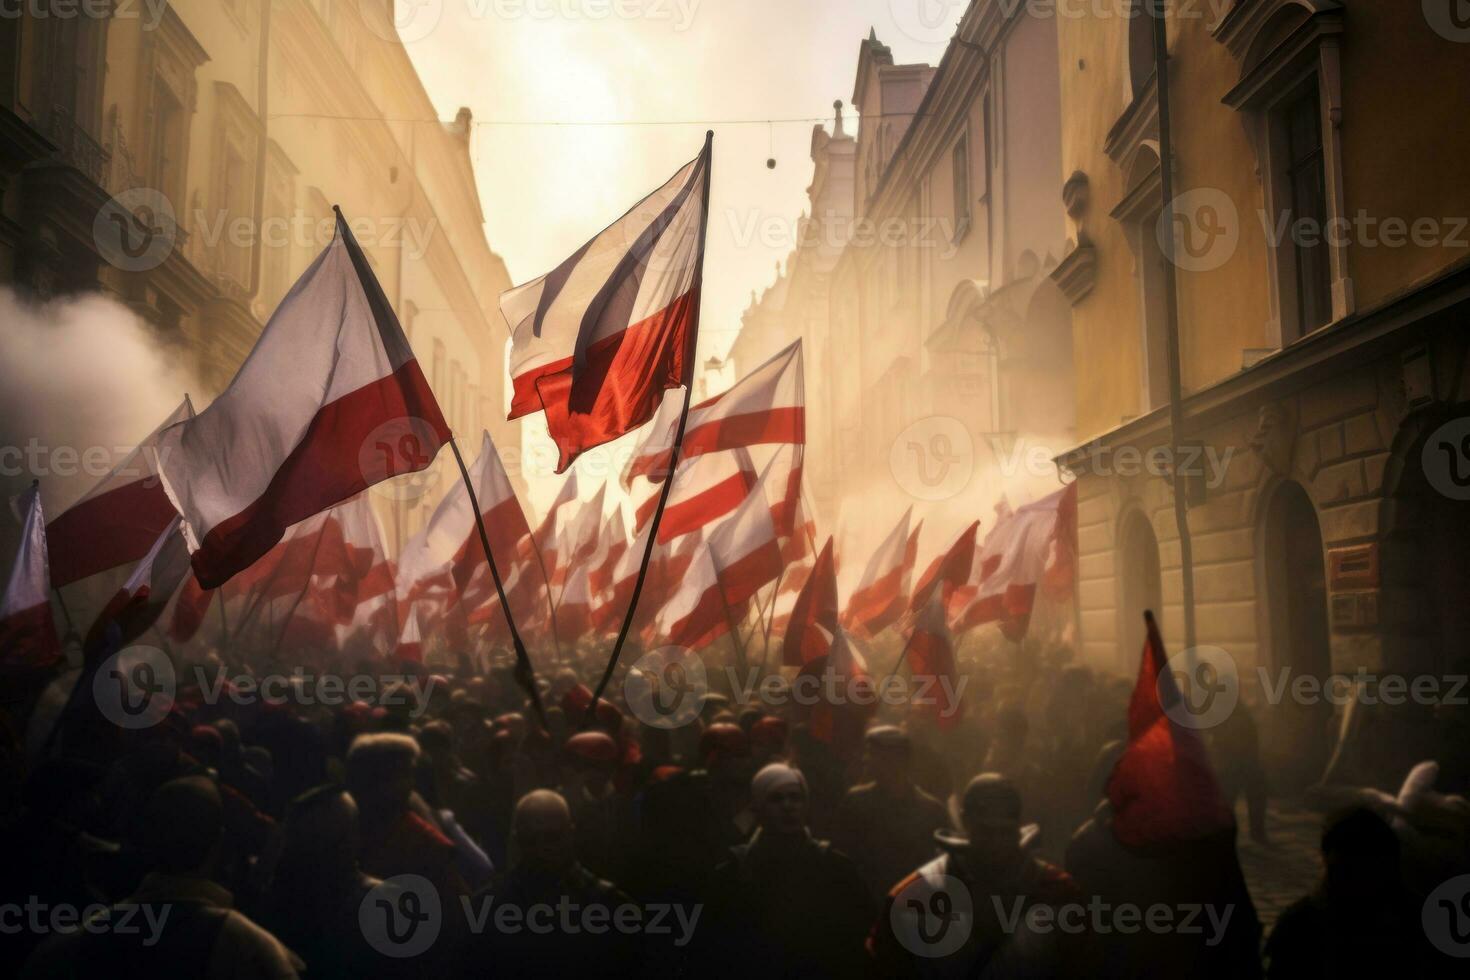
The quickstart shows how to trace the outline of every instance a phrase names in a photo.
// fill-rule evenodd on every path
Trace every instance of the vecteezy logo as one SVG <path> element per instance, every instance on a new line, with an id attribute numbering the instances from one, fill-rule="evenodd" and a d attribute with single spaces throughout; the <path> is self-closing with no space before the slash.
<path id="1" fill-rule="evenodd" d="M 408 501 L 420 499 L 437 485 L 439 478 L 437 468 L 429 466 L 442 444 L 435 428 L 423 419 L 415 417 L 399 417 L 380 424 L 364 439 L 359 451 L 360 471 L 375 493 L 393 500 Z"/>
<path id="2" fill-rule="evenodd" d="M 916 956 L 935 958 L 950 955 L 964 946 L 972 931 L 974 919 L 972 899 L 968 888 L 956 878 L 946 874 L 926 874 L 921 872 L 895 896 L 890 911 L 890 925 L 896 938 L 903 947 Z"/>
<path id="3" fill-rule="evenodd" d="M 431 882 L 419 875 L 405 874 L 389 878 L 379 883 L 366 894 L 359 907 L 359 925 L 367 942 L 378 952 L 393 958 L 406 958 L 422 954 L 437 940 L 442 924 L 442 912 L 440 896 Z"/>
<path id="4" fill-rule="evenodd" d="M 162 721 L 172 708 L 176 691 L 176 678 L 172 661 L 161 649 L 145 645 L 125 647 L 106 659 L 98 668 L 93 678 L 92 691 L 95 703 L 104 717 L 121 728 L 133 730 L 151 727 Z"/>
<path id="5" fill-rule="evenodd" d="M 177 226 L 175 213 L 168 199 L 161 193 L 150 188 L 135 188 L 116 195 L 103 204 L 94 218 L 93 235 L 99 254 L 114 267 L 131 272 L 147 271 L 161 265 L 169 255 L 174 242 Z"/>
<path id="6" fill-rule="evenodd" d="M 1456 500 L 1470 500 L 1470 417 L 1462 417 L 1443 424 L 1429 436 L 1423 448 L 1421 461 L 1426 477 L 1435 490 L 1448 498 Z"/>
<path id="7" fill-rule="evenodd" d="M 1176 196 L 1170 208 L 1160 213 L 1156 228 L 1158 242 L 1165 256 L 1179 268 L 1191 272 L 1211 271 L 1222 267 L 1235 254 L 1241 231 L 1238 212 L 1231 198 L 1222 191 L 1214 188 L 1197 188 Z"/>
<path id="8" fill-rule="evenodd" d="M 889 5 L 893 21 L 898 30 L 911 39 L 925 44 L 937 44 L 948 40 L 954 33 L 957 25 L 959 8 L 966 6 L 961 0 L 890 0 Z"/>
<path id="9" fill-rule="evenodd" d="M 1470 874 L 1455 877 L 1443 883 L 1428 896 L 1423 907 L 1421 921 L 1427 937 L 1436 948 L 1451 957 L 1470 958 Z"/>
<path id="10" fill-rule="evenodd" d="M 1177 653 L 1170 657 L 1157 682 L 1158 695 L 1166 715 L 1182 727 L 1197 730 L 1212 728 L 1228 720 L 1239 702 L 1239 677 L 1234 658 L 1226 651 L 1218 647 L 1200 646 Z"/>
<path id="11" fill-rule="evenodd" d="M 410 44 L 428 37 L 438 25 L 443 13 L 443 0 L 386 0 L 386 2 L 363 7 L 362 19 L 368 30 L 386 41 Z"/>
<path id="12" fill-rule="evenodd" d="M 708 695 L 707 675 L 701 659 L 693 651 L 669 645 L 647 653 L 632 666 L 623 682 L 624 701 L 638 719 L 650 727 L 667 730 L 682 727 L 694 721 L 702 711 Z"/>
<path id="13" fill-rule="evenodd" d="M 1470 0 L 1422 0 L 1422 6 L 1425 19 L 1434 32 L 1447 40 L 1462 43 L 1470 43 Z"/>
<path id="14" fill-rule="evenodd" d="M 903 490 L 918 499 L 932 501 L 949 499 L 965 489 L 973 473 L 975 462 L 974 442 L 969 430 L 960 419 L 944 416 L 933 416 L 918 421 L 904 429 L 895 440 L 890 451 L 890 470 L 895 480 Z"/>

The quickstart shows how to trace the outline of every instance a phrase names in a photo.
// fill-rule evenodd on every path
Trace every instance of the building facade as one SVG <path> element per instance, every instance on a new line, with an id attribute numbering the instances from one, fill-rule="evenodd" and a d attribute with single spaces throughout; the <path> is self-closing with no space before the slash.
<path id="1" fill-rule="evenodd" d="M 799 333 L 829 360 L 808 363 L 808 402 L 829 424 L 809 435 L 809 458 L 819 477 L 819 510 L 831 520 L 842 503 L 894 485 L 929 502 L 958 501 L 988 508 L 979 478 L 926 485 L 928 465 L 904 449 L 924 454 L 936 432 L 972 475 L 994 468 L 996 454 L 1011 454 L 1022 437 L 1041 436 L 1066 443 L 1073 437 L 1070 312 L 1062 291 L 1049 275 L 1066 249 L 1067 221 L 1056 189 L 1061 182 L 1057 23 L 1011 4 L 974 0 L 938 66 L 897 64 L 875 32 L 860 44 L 852 102 L 859 115 L 855 141 L 838 129 L 825 151 L 844 138 L 842 191 L 851 188 L 840 249 L 816 264 L 798 254 L 747 316 L 741 333 L 770 338 L 767 348 Z M 829 286 L 825 298 L 794 292 L 814 263 Z M 814 195 L 837 170 L 819 160 Z"/>
<path id="2" fill-rule="evenodd" d="M 1159 103 L 1150 17 L 1092 11 L 1059 22 L 1062 156 L 1071 248 L 1051 276 L 1072 302 L 1078 444 L 1058 458 L 1079 480 L 1081 655 L 1100 667 L 1130 670 L 1140 645 L 1142 609 L 1160 609 L 1166 640 L 1183 645 L 1184 578 L 1172 475 L 1175 466 L 1184 474 L 1198 643 L 1228 652 L 1246 689 L 1265 701 L 1263 745 L 1280 777 L 1304 783 L 1320 776 L 1330 748 L 1331 704 L 1272 698 L 1259 680 L 1353 674 L 1444 675 L 1462 667 L 1470 524 L 1462 487 L 1467 445 L 1457 425 L 1470 394 L 1464 327 L 1470 308 L 1470 244 L 1461 215 L 1470 214 L 1470 188 L 1456 164 L 1470 139 L 1452 114 L 1470 59 L 1470 33 L 1435 21 L 1425 5 L 1321 0 L 1235 0 L 1216 18 L 1171 11 L 1167 22 L 1174 188 L 1172 204 L 1162 202 Z M 1170 436 L 1169 333 L 1176 329 L 1183 431 Z M 1429 730 L 1431 708 L 1392 713 L 1410 735 Z M 1177 323 L 1170 323 L 1168 279 L 1177 286 Z M 1410 747 L 1408 738 L 1375 741 Z"/>
<path id="3" fill-rule="evenodd" d="M 452 428 L 471 446 L 487 427 L 504 454 L 519 448 L 519 428 L 504 422 L 505 333 L 496 298 L 510 284 L 503 261 L 489 248 L 470 159 L 471 116 L 463 109 L 454 123 L 441 123 L 392 24 L 390 0 L 271 2 L 267 0 L 188 0 L 164 5 L 114 5 L 106 18 L 27 5 L 23 17 L 0 19 L 0 47 L 7 70 L 0 80 L 0 281 L 41 299 L 100 289 L 136 311 L 197 380 L 196 403 L 206 402 L 229 382 L 281 297 L 332 238 L 334 204 L 346 215 L 403 325 Z M 375 494 L 386 533 L 400 543 L 421 525 L 441 494 L 453 463 L 440 459 L 441 474 L 410 494 Z"/>

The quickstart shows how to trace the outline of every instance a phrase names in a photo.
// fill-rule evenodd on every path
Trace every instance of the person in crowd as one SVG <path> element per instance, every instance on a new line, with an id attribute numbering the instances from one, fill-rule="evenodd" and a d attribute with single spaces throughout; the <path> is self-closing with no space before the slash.
<path id="1" fill-rule="evenodd" d="M 1440 958 L 1428 941 L 1421 919 L 1421 904 L 1410 897 L 1402 883 L 1399 840 L 1387 822 L 1369 809 L 1360 807 L 1336 813 L 1328 818 L 1320 841 L 1324 874 L 1317 889 L 1285 909 L 1265 945 L 1268 980 L 1313 980 L 1344 976 L 1428 978 L 1448 974 L 1449 957 Z"/>
<path id="2" fill-rule="evenodd" d="M 35 951 L 21 975 L 27 978 L 153 978 L 163 976 L 201 977 L 210 980 L 284 980 L 297 977 L 303 963 L 277 938 L 233 907 L 233 895 L 210 877 L 224 837 L 224 809 L 217 786 L 207 777 L 193 776 L 167 782 L 151 796 L 139 825 L 137 845 L 151 868 L 138 888 L 123 900 L 91 916 L 81 930 L 54 934 Z M 124 918 L 136 928 L 123 928 Z"/>
<path id="3" fill-rule="evenodd" d="M 943 803 L 916 786 L 911 773 L 911 740 L 901 728 L 885 725 L 869 729 L 865 736 L 865 768 L 872 781 L 850 788 L 837 811 L 833 826 L 833 844 L 855 860 L 876 902 L 886 894 L 893 884 L 934 855 L 934 834 L 950 825 L 948 813 Z"/>
<path id="4" fill-rule="evenodd" d="M 395 964 L 374 952 L 365 940 L 358 916 L 363 899 L 380 881 L 361 872 L 357 858 L 359 843 L 357 804 L 338 786 L 327 785 L 302 795 L 291 804 L 284 825 L 283 842 L 266 897 L 264 922 L 305 961 L 309 977 L 350 978 L 391 973 Z"/>
<path id="5" fill-rule="evenodd" d="M 465 906 L 468 931 L 461 972 L 464 977 L 591 978 L 628 976 L 638 959 L 638 932 L 628 924 L 634 901 L 613 884 L 595 876 L 577 861 L 575 823 L 566 799 L 552 790 L 535 790 L 519 800 L 514 813 L 512 849 L 517 858 L 508 872 L 498 873 L 486 888 L 472 896 Z"/>
<path id="6" fill-rule="evenodd" d="M 869 968 L 864 942 L 872 920 L 872 904 L 857 865 L 827 842 L 813 838 L 807 824 L 808 789 L 802 772 L 785 765 L 772 763 L 755 774 L 750 787 L 751 804 L 759 824 L 748 842 L 732 849 L 730 859 L 717 869 L 712 888 L 708 938 L 701 965 L 706 976 L 757 976 L 765 978 L 862 977 Z"/>
<path id="7" fill-rule="evenodd" d="M 1096 950 L 1082 914 L 1086 898 L 1067 872 L 1025 851 L 1022 846 L 1022 798 L 1012 781 L 996 773 L 986 773 L 972 778 L 961 797 L 959 819 L 964 834 L 941 830 L 934 837 L 943 853 L 892 886 L 886 908 L 874 927 L 871 945 L 882 976 L 1005 977 L 1082 977 L 1095 975 Z"/>
<path id="8" fill-rule="evenodd" d="M 365 872 L 382 879 L 404 874 L 423 876 L 450 901 L 469 892 L 466 884 L 455 867 L 455 844 L 437 828 L 414 789 L 419 747 L 410 736 L 394 733 L 362 734 L 355 739 L 346 757 L 346 786 L 359 811 L 361 838 L 360 865 Z"/>

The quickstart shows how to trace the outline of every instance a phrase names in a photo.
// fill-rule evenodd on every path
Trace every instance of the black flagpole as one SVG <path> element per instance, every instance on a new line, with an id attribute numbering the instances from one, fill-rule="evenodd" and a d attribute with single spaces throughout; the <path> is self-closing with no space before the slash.
<path id="1" fill-rule="evenodd" d="M 712 178 L 712 156 L 713 130 L 708 130 L 703 154 L 705 172 L 700 223 L 700 252 L 698 260 L 698 287 L 695 300 L 694 329 L 687 346 L 688 367 L 681 413 L 671 449 L 669 468 L 650 526 L 648 539 L 628 609 L 607 665 L 584 715 L 583 728 L 593 719 L 597 703 L 607 688 L 618 662 L 638 605 L 661 521 L 678 467 L 693 388 L 693 371 L 702 303 L 703 270 Z"/>
<path id="2" fill-rule="evenodd" d="M 476 494 L 466 465 L 455 439 L 451 436 L 450 445 L 462 476 L 470 501 L 483 550 L 511 636 L 517 659 L 516 676 L 530 698 L 535 712 L 543 727 L 546 727 L 546 718 L 536 685 L 534 669 L 514 621 L 492 551 Z"/>

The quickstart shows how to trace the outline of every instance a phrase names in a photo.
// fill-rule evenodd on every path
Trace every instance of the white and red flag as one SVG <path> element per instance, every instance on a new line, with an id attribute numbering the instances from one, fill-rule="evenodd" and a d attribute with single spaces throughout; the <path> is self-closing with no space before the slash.
<path id="1" fill-rule="evenodd" d="M 803 368 L 801 340 L 797 340 L 725 391 L 690 409 L 680 460 L 714 452 L 772 444 L 802 446 L 805 442 Z M 638 475 L 659 482 L 668 471 L 674 428 L 668 426 L 668 412 L 662 409 L 631 460 L 624 477 L 625 484 Z M 671 421 L 677 422 L 677 412 Z"/>
<path id="2" fill-rule="evenodd" d="M 338 211 L 336 237 L 286 295 L 230 386 L 199 416 L 170 427 L 160 435 L 157 455 L 164 488 L 182 516 L 197 578 L 204 587 L 217 587 L 267 552 L 290 527 L 382 481 L 428 467 L 451 433 L 397 320 L 364 255 Z"/>
<path id="3" fill-rule="evenodd" d="M 195 415 L 188 397 L 124 459 L 101 479 L 87 494 L 46 525 L 52 586 L 59 588 L 107 570 L 142 560 L 177 513 L 158 479 L 156 453 L 162 431 Z"/>
<path id="4" fill-rule="evenodd" d="M 592 629 L 592 596 L 588 582 L 588 565 L 579 562 L 571 571 L 557 607 L 557 627 L 562 640 L 575 643 Z"/>
<path id="5" fill-rule="evenodd" d="M 844 622 L 847 628 L 858 628 L 873 636 L 898 620 L 906 610 L 908 589 L 917 551 L 917 529 L 910 531 L 911 507 L 870 558 L 858 587 L 849 599 Z"/>
<path id="6" fill-rule="evenodd" d="M 952 593 L 949 604 L 950 617 L 961 630 L 996 621 L 1009 638 L 1018 639 L 1025 633 L 1038 589 L 1056 552 L 1058 519 L 1070 488 L 1064 488 L 1042 499 L 1005 514 L 986 537 L 974 564 L 969 583 Z"/>
<path id="7" fill-rule="evenodd" d="M 602 526 L 606 485 L 600 486 L 591 500 L 581 505 L 576 513 L 564 526 L 554 552 L 555 562 L 552 581 L 554 585 L 561 586 L 566 580 L 571 568 L 590 559 L 597 549 Z"/>
<path id="8" fill-rule="evenodd" d="M 463 592 L 477 570 L 486 564 L 474 509 L 468 488 L 462 480 L 450 487 L 423 529 L 406 544 L 400 568 L 401 591 L 410 596 L 447 566 L 457 587 Z M 507 568 L 530 531 L 498 453 L 488 433 L 482 433 L 481 453 L 468 471 L 492 551 L 503 568 Z"/>
<path id="9" fill-rule="evenodd" d="M 424 658 L 424 630 L 421 620 L 421 603 L 414 603 L 410 608 L 397 642 L 395 653 L 399 660 L 422 663 Z"/>
<path id="10" fill-rule="evenodd" d="M 732 513 L 747 497 L 758 482 L 752 461 L 744 449 L 703 455 L 680 462 L 658 530 L 658 543 L 666 543 L 715 523 Z M 661 490 L 639 503 L 636 513 L 636 525 L 640 530 L 649 523 L 657 507 Z"/>
<path id="11" fill-rule="evenodd" d="M 692 556 L 692 561 L 683 575 L 677 579 L 677 585 L 660 611 L 654 629 L 658 642 L 693 650 L 702 647 L 728 631 L 730 620 L 716 567 L 707 548 L 700 548 Z"/>
<path id="12" fill-rule="evenodd" d="M 510 371 L 513 389 L 510 419 L 544 410 L 550 434 L 561 452 L 557 471 L 563 473 L 580 452 L 616 438 L 650 420 L 668 388 L 687 386 L 692 380 L 699 310 L 712 140 L 707 140 L 704 151 L 660 188 L 603 231 L 547 275 L 504 293 L 500 304 L 511 332 Z"/>
<path id="13" fill-rule="evenodd" d="M 90 656 L 100 655 L 111 644 L 126 645 L 141 637 L 159 618 L 174 595 L 179 592 L 187 578 L 192 578 L 188 552 L 180 526 L 183 519 L 177 515 L 159 536 L 150 550 L 135 568 L 129 578 L 102 610 L 88 633 L 83 649 Z M 117 635 L 109 640 L 109 627 L 116 625 Z"/>
<path id="14" fill-rule="evenodd" d="M 38 484 L 33 484 L 17 501 L 17 509 L 24 512 L 23 528 L 19 546 L 4 595 L 0 599 L 0 667 L 23 670 L 49 668 L 60 662 L 61 652 L 50 605 L 50 580 L 48 562 L 46 528 Z"/>
<path id="15" fill-rule="evenodd" d="M 732 609 L 742 608 L 760 589 L 780 576 L 784 566 L 777 534 L 765 493 L 765 482 L 774 476 L 784 482 L 785 472 L 775 472 L 769 463 L 759 482 L 734 513 L 708 534 L 708 549 L 722 589 L 725 604 Z"/>
<path id="16" fill-rule="evenodd" d="M 558 515 L 562 508 L 578 501 L 577 473 L 574 471 L 567 476 L 553 501 L 534 532 L 535 545 L 540 548 L 544 560 L 549 568 L 554 567 L 556 562 L 555 556 L 558 545 Z"/>
<path id="17" fill-rule="evenodd" d="M 614 507 L 599 536 L 596 550 L 588 561 L 589 573 L 589 587 L 594 595 L 600 595 L 612 587 L 615 570 L 629 546 L 621 507 Z"/>

